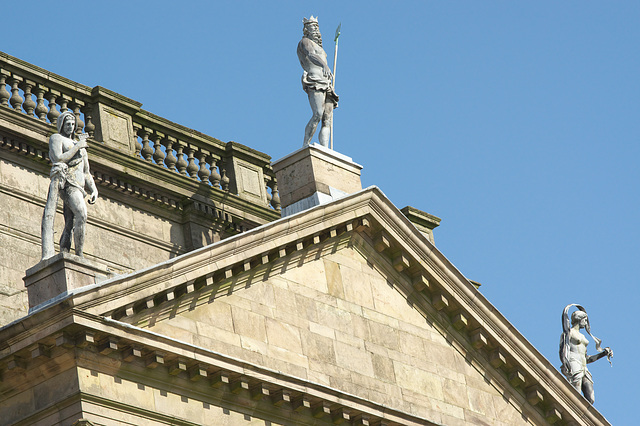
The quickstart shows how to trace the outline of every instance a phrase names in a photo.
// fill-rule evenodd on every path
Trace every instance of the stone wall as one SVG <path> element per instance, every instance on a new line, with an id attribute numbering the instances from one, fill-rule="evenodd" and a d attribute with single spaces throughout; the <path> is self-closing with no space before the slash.
<path id="1" fill-rule="evenodd" d="M 502 425 L 533 424 L 533 420 L 522 415 L 518 403 L 508 400 L 508 392 L 486 379 L 483 368 L 466 360 L 464 349 L 408 304 L 406 300 L 380 272 L 355 249 L 334 247 L 335 252 L 316 260 L 307 259 L 303 266 L 289 264 L 273 272 L 275 276 L 246 288 L 242 286 L 218 289 L 216 294 L 207 294 L 202 306 L 176 314 L 176 310 L 138 318 L 136 324 L 156 332 L 278 371 L 351 394 L 441 424 L 483 424 Z"/>

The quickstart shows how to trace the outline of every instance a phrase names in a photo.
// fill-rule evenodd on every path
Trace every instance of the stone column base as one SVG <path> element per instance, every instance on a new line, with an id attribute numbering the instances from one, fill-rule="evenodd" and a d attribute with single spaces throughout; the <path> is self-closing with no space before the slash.
<path id="1" fill-rule="evenodd" d="M 41 261 L 36 265 L 28 269 L 23 280 L 27 289 L 30 310 L 58 296 L 79 288 L 100 282 L 115 275 L 106 266 L 69 253 L 60 253 L 52 257 Z"/>
<path id="2" fill-rule="evenodd" d="M 282 206 L 282 218 L 315 206 L 329 202 L 348 194 L 354 193 L 362 189 L 360 174 L 362 166 L 353 162 L 351 158 L 315 143 L 307 147 L 302 148 L 272 163 L 273 169 L 276 175 Z"/>

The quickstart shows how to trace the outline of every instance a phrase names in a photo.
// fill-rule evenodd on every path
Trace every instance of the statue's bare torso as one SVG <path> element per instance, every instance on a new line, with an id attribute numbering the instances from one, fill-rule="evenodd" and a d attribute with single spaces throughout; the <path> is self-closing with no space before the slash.
<path id="1" fill-rule="evenodd" d="M 60 154 L 69 152 L 77 143 L 71 139 L 60 134 L 55 134 L 50 137 L 49 145 L 50 149 L 49 152 L 50 158 L 53 164 L 65 162 L 69 168 L 69 178 L 83 190 L 86 182 L 85 174 L 88 172 L 88 156 L 85 148 L 81 148 L 67 161 L 63 161 Z"/>

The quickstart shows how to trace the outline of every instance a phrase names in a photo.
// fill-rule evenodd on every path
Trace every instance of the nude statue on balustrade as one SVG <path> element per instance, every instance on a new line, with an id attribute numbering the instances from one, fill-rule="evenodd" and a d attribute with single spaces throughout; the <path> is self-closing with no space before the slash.
<path id="1" fill-rule="evenodd" d="M 51 179 L 41 227 L 42 251 L 42 261 L 55 255 L 53 238 L 54 230 L 54 220 L 59 197 L 63 200 L 64 229 L 60 241 L 60 252 L 70 252 L 72 238 L 74 243 L 75 254 L 82 257 L 83 251 L 87 218 L 87 208 L 85 202 L 85 196 L 90 196 L 88 201 L 91 205 L 97 201 L 98 193 L 94 180 L 90 173 L 88 158 L 86 150 L 88 146 L 87 140 L 88 134 L 81 134 L 78 141 L 73 139 L 76 132 L 76 118 L 73 112 L 65 111 L 57 118 L 57 125 L 58 133 L 52 135 L 49 140 L 49 157 L 52 163 L 50 175 Z M 89 195 L 84 189 L 89 188 Z"/>

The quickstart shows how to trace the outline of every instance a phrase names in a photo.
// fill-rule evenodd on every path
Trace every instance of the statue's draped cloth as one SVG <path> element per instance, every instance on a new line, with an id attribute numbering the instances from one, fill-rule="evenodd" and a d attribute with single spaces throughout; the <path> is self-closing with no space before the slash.
<path id="1" fill-rule="evenodd" d="M 339 99 L 338 95 L 334 93 L 330 78 L 320 77 L 315 78 L 305 71 L 303 71 L 302 80 L 303 89 L 307 94 L 311 91 L 322 91 L 326 92 L 327 96 L 326 101 L 332 101 L 334 105 L 334 108 L 337 108 Z"/>
<path id="2" fill-rule="evenodd" d="M 303 89 L 308 94 L 314 91 L 322 91 L 327 93 L 326 101 L 331 101 L 334 105 L 334 109 L 338 107 L 339 96 L 334 91 L 331 79 L 322 75 L 318 76 L 310 75 L 304 68 L 301 80 Z M 323 56 L 326 57 L 326 54 L 322 48 L 312 40 L 308 40 L 315 45 L 318 46 L 318 50 L 323 52 Z"/>
<path id="3" fill-rule="evenodd" d="M 79 153 L 67 164 L 61 162 L 52 164 L 50 175 L 52 181 L 57 182 L 57 189 L 62 190 L 69 186 L 76 188 L 82 192 L 84 197 L 86 192 L 83 186 L 78 183 L 75 178 L 77 171 L 83 160 Z"/>

